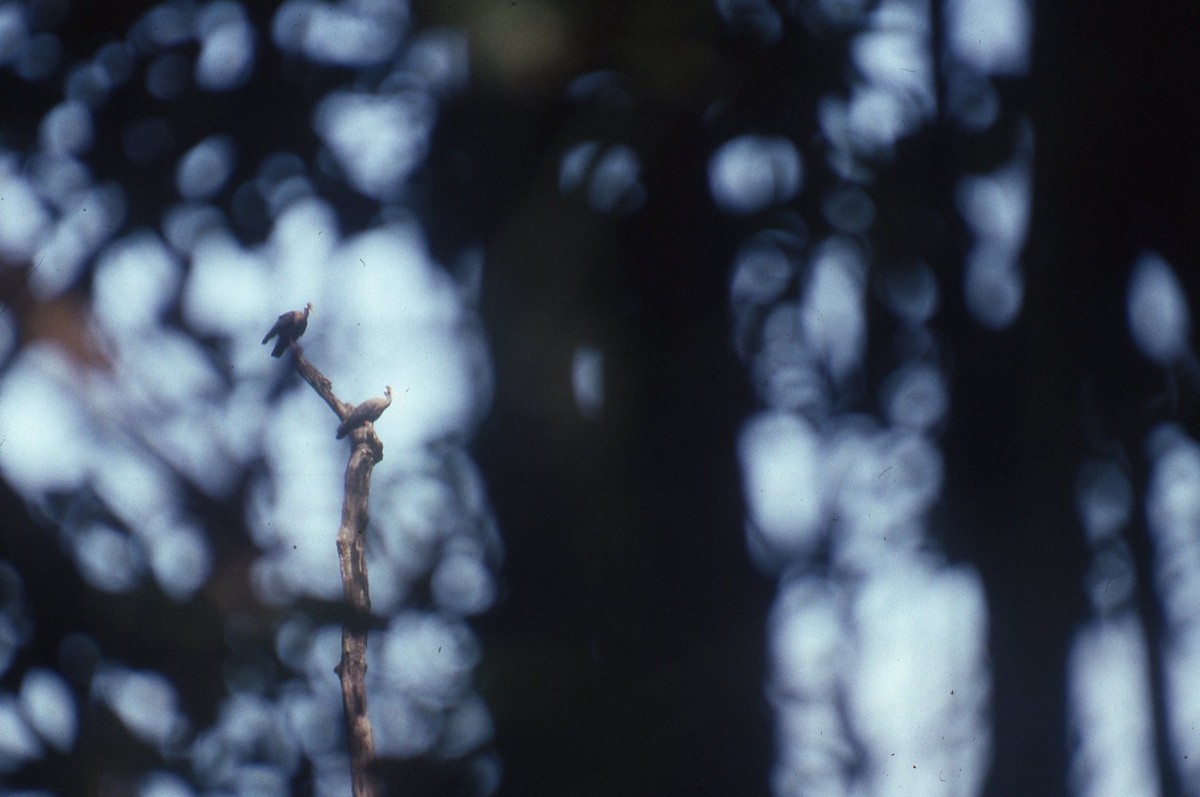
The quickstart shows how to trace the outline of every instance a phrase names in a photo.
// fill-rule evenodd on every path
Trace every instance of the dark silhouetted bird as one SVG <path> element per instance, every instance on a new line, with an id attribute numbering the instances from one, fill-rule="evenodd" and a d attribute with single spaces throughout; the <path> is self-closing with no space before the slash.
<path id="1" fill-rule="evenodd" d="M 337 439 L 343 439 L 348 433 L 364 423 L 373 422 L 379 418 L 384 411 L 392 403 L 392 388 L 388 385 L 385 389 L 383 398 L 372 398 L 365 401 L 355 407 L 347 418 L 339 425 L 336 435 Z"/>
<path id="2" fill-rule="evenodd" d="M 286 312 L 280 315 L 275 323 L 262 340 L 262 344 L 266 344 L 272 337 L 278 336 L 271 356 L 278 358 L 295 342 L 302 336 L 306 329 L 309 316 L 313 309 L 313 305 L 309 302 L 302 311 L 298 310 Z"/>

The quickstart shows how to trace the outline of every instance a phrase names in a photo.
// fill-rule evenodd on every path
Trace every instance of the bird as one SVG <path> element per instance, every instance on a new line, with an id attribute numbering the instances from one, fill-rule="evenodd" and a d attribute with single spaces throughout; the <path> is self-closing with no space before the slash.
<path id="1" fill-rule="evenodd" d="M 262 340 L 262 344 L 266 344 L 272 337 L 278 336 L 272 353 L 273 357 L 278 358 L 295 342 L 301 337 L 306 329 L 309 315 L 313 310 L 313 304 L 307 303 L 303 310 L 288 311 L 280 315 L 275 323 Z"/>
<path id="2" fill-rule="evenodd" d="M 343 439 L 348 433 L 364 423 L 373 422 L 379 418 L 384 411 L 392 403 L 392 387 L 386 385 L 383 398 L 374 398 L 368 399 L 355 407 L 337 429 L 336 438 Z"/>

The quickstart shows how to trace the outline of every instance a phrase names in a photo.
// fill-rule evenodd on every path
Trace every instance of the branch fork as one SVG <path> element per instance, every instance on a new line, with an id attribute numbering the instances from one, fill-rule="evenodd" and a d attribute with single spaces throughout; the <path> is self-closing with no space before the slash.
<path id="1" fill-rule="evenodd" d="M 336 539 L 345 601 L 349 606 L 351 616 L 360 619 L 369 617 L 371 608 L 366 557 L 365 534 L 369 519 L 368 500 L 372 469 L 383 457 L 383 446 L 374 429 L 373 421 L 368 420 L 349 431 L 352 448 L 345 475 L 342 515 Z M 334 670 L 340 678 L 351 765 L 352 797 L 376 797 L 380 790 L 369 773 L 375 757 L 372 727 L 368 714 L 365 683 L 367 636 L 367 624 L 347 622 L 343 624 L 341 660 Z M 331 381 L 306 359 L 301 347 L 292 340 L 293 364 L 299 374 L 331 408 L 343 424 L 355 412 L 355 405 L 342 401 L 334 394 Z"/>

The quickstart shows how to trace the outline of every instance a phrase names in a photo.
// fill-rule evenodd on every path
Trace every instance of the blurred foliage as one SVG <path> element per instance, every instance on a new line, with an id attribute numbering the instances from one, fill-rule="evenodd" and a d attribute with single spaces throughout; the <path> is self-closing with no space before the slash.
<path id="1" fill-rule="evenodd" d="M 827 231 L 820 202 L 840 180 L 826 166 L 817 110 L 822 95 L 843 85 L 852 26 L 813 29 L 799 21 L 808 2 L 774 3 L 783 21 L 777 40 L 720 20 L 712 3 L 560 0 L 419 0 L 411 5 L 416 30 L 449 25 L 466 31 L 471 59 L 470 84 L 442 109 L 428 159 L 407 190 L 439 260 L 466 274 L 464 251 L 478 244 L 485 251 L 480 304 L 497 368 L 496 404 L 473 445 L 509 549 L 501 604 L 478 622 L 484 656 L 476 677 L 493 714 L 507 794 L 759 793 L 773 757 L 771 713 L 762 693 L 763 626 L 772 588 L 746 557 L 734 446 L 739 425 L 757 404 L 732 336 L 728 267 L 743 240 L 760 229 L 791 229 L 799 216 L 814 240 Z M 1145 245 L 1192 266 L 1200 246 L 1199 21 L 1195 4 L 1180 0 L 1148 7 L 1114 3 L 1037 3 L 1032 80 L 998 79 L 1004 110 L 996 124 L 972 133 L 938 120 L 880 162 L 867 191 L 877 213 L 870 244 L 879 262 L 929 261 L 945 301 L 934 323 L 951 381 L 952 419 L 944 437 L 947 478 L 933 530 L 954 558 L 978 563 L 988 588 L 996 697 L 995 763 L 987 794 L 1066 793 L 1064 664 L 1070 632 L 1084 616 L 1082 539 L 1053 531 L 1075 527 L 1071 483 L 1095 441 L 1080 433 L 1081 418 L 1136 461 L 1149 423 L 1172 419 L 1197 429 L 1195 385 L 1179 387 L 1138 356 L 1127 336 L 1123 306 L 1127 266 Z M 255 551 L 242 517 L 246 484 L 219 502 L 190 486 L 183 500 L 209 530 L 218 564 L 207 587 L 185 602 L 171 601 L 152 584 L 115 597 L 88 587 L 47 529 L 82 496 L 62 496 L 34 512 L 5 485 L 0 557 L 21 572 L 5 582 L 3 600 L 18 607 L 20 647 L 0 686 L 12 693 L 33 667 L 56 668 L 69 682 L 82 715 L 77 745 L 6 775 L 6 785 L 72 794 L 132 794 L 159 758 L 86 691 L 101 652 L 117 651 L 130 668 L 155 667 L 178 685 L 181 709 L 201 728 L 213 723 L 229 678 L 278 678 L 271 631 L 282 615 L 253 596 L 247 575 Z M 251 86 L 218 99 L 156 100 L 130 91 L 101 109 L 89 166 L 126 188 L 129 226 L 154 225 L 171 185 L 169 163 L 190 143 L 219 130 L 235 137 L 241 170 L 280 148 L 317 161 L 311 101 L 352 70 L 317 69 L 264 48 Z M 1009 334 L 980 329 L 963 302 L 962 258 L 968 238 L 952 199 L 960 177 L 989 172 L 1008 159 L 1026 118 L 1034 129 L 1033 222 L 1026 251 L 1026 307 Z M 807 168 L 804 191 L 785 209 L 732 218 L 716 209 L 705 177 L 713 149 L 745 132 L 786 136 L 801 148 Z M 637 155 L 645 200 L 631 212 L 598 213 L 582 191 L 564 196 L 559 183 L 563 152 L 592 141 L 626 146 Z M 52 339 L 82 362 L 96 362 L 82 320 L 88 277 L 54 300 L 29 295 L 24 263 L 0 273 L 0 294 L 19 325 L 20 345 Z M 32 4 L 39 28 L 60 36 L 66 65 L 123 36 L 143 9 L 43 1 Z M 34 147 L 40 120 L 59 99 L 48 81 L 29 83 L 4 73 L 0 146 L 22 152 Z M 120 156 L 120 120 L 165 113 L 179 138 L 169 158 L 132 167 Z M 599 422 L 579 416 L 567 374 L 581 344 L 605 351 L 606 402 Z M 387 763 L 396 794 L 454 793 L 470 780 L 454 764 Z M 881 344 L 893 322 L 874 307 L 868 371 L 857 405 L 868 408 L 895 355 Z M 348 232 L 377 222 L 377 205 L 317 172 Z M 1158 637 L 1145 534 L 1133 536 L 1143 587 L 1135 596 Z M 275 4 L 246 3 L 254 27 L 268 31 Z M 247 242 L 262 238 L 268 225 L 250 217 L 236 231 Z M 301 765 L 290 783 L 296 793 L 311 793 L 311 772 Z M 1183 290 L 1200 307 L 1200 283 L 1186 267 Z M 303 605 L 294 610 L 321 619 L 334 608 Z"/>

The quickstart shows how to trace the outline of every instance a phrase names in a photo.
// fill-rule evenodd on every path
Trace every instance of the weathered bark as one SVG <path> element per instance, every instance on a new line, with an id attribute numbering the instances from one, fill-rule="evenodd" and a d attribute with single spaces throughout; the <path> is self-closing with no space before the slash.
<path id="1" fill-rule="evenodd" d="M 371 423 L 353 430 L 351 437 L 353 446 L 346 470 L 342 516 L 336 540 L 345 600 L 354 619 L 367 619 L 371 609 L 365 551 L 365 533 L 369 518 L 368 503 L 371 473 L 375 464 L 383 459 L 383 447 Z M 367 624 L 359 622 L 343 623 L 341 660 L 335 669 L 341 681 L 345 722 L 351 761 L 352 797 L 374 797 L 378 791 L 370 772 L 374 759 L 374 745 L 365 686 L 367 635 Z M 300 346 L 294 347 L 294 363 L 298 372 L 344 421 L 354 409 L 354 405 L 342 401 L 333 393 L 331 381 L 305 358 Z"/>
<path id="2" fill-rule="evenodd" d="M 342 517 L 336 540 L 345 599 L 354 614 L 364 617 L 370 613 L 370 601 L 364 542 L 368 516 L 367 509 L 371 472 L 375 463 L 382 459 L 382 448 L 373 430 L 361 429 L 354 434 L 354 446 L 347 466 Z M 342 636 L 342 658 L 336 669 L 341 680 L 345 721 L 351 756 L 352 778 L 352 794 L 356 797 L 366 797 L 375 793 L 368 771 L 374 759 L 374 749 L 372 729 L 368 714 L 365 686 L 367 630 L 359 625 L 344 624 Z"/>

